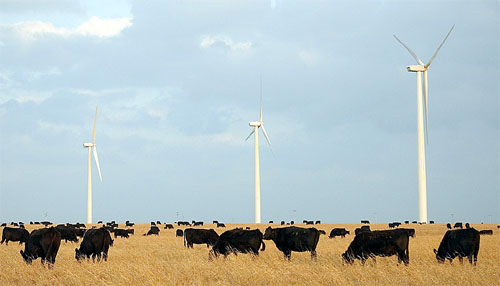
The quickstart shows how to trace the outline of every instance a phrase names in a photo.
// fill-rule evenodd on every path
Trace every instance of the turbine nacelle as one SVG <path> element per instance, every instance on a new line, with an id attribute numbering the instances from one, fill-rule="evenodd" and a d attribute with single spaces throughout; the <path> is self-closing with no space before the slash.
<path id="1" fill-rule="evenodd" d="M 423 65 L 409 65 L 411 66 L 407 66 L 407 70 L 410 72 L 425 72 L 427 69 L 428 68 Z"/>
<path id="2" fill-rule="evenodd" d="M 262 124 L 262 122 L 249 122 L 249 126 L 256 127 L 260 127 Z"/>
<path id="3" fill-rule="evenodd" d="M 95 144 L 91 143 L 84 143 L 83 146 L 85 148 L 89 148 L 95 146 Z"/>

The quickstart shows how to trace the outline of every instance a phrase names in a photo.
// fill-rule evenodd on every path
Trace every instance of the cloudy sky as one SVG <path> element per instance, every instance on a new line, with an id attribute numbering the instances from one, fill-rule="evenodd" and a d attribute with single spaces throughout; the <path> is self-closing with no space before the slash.
<path id="1" fill-rule="evenodd" d="M 379 222 L 418 219 L 416 112 L 416 74 L 407 72 L 405 67 L 416 62 L 393 37 L 394 33 L 426 63 L 453 24 L 455 28 L 429 70 L 429 143 L 427 147 L 428 218 L 438 221 L 500 222 L 499 152 L 499 1 L 124 1 L 0 0 L 0 221 L 52 220 L 57 222 L 86 221 L 87 151 L 81 144 L 90 142 L 95 108 L 99 107 L 96 139 L 104 182 L 100 183 L 93 163 L 94 219 L 145 222 L 152 220 L 218 220 L 228 222 L 252 222 L 254 217 L 254 159 L 253 140 L 243 141 L 251 130 L 247 122 L 259 120 L 260 81 L 262 77 L 264 121 L 275 155 L 261 136 L 262 221 L 317 219 L 329 222 L 358 222 L 361 218 Z"/>

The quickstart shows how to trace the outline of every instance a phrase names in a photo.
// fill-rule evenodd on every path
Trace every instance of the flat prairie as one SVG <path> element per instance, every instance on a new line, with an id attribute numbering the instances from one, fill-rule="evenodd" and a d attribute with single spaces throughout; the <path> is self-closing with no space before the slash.
<path id="1" fill-rule="evenodd" d="M 397 263 L 397 257 L 377 257 L 376 262 L 370 259 L 364 266 L 358 261 L 351 265 L 343 265 L 340 257 L 354 238 L 353 231 L 361 224 L 321 224 L 313 226 L 326 231 L 327 235 L 322 235 L 318 244 L 316 261 L 311 260 L 310 254 L 293 252 L 290 261 L 286 261 L 272 241 L 265 241 L 266 249 L 256 257 L 246 254 L 230 255 L 225 260 L 222 256 L 209 262 L 208 255 L 209 249 L 204 245 L 195 245 L 193 250 L 184 247 L 182 238 L 175 237 L 175 230 L 167 230 L 162 227 L 159 236 L 142 236 L 150 228 L 146 223 L 134 226 L 135 234 L 128 239 L 117 237 L 109 251 L 108 262 L 93 263 L 92 260 L 79 263 L 75 259 L 75 250 L 80 244 L 62 241 L 53 270 L 41 265 L 40 259 L 35 260 L 32 265 L 26 265 L 19 252 L 24 246 L 14 242 L 0 245 L 0 285 L 500 285 L 500 233 L 495 225 L 471 225 L 478 230 L 493 229 L 493 235 L 481 236 L 480 247 L 477 266 L 471 266 L 466 259 L 462 265 L 456 258 L 452 263 L 437 264 L 433 250 L 437 249 L 442 238 L 447 229 L 444 224 L 424 225 L 401 225 L 416 229 L 416 236 L 410 239 L 409 253 L 411 262 L 408 267 Z M 226 228 L 217 228 L 212 224 L 205 224 L 202 228 L 214 228 L 219 234 L 228 229 L 248 226 L 253 229 L 257 227 L 263 232 L 269 224 L 226 224 Z M 344 227 L 351 231 L 351 235 L 341 238 L 328 239 L 328 233 L 335 227 Z M 372 230 L 387 229 L 387 225 L 371 224 Z M 26 225 L 30 231 L 41 226 Z M 311 227 L 299 223 L 295 226 Z M 274 223 L 272 227 L 281 227 Z"/>

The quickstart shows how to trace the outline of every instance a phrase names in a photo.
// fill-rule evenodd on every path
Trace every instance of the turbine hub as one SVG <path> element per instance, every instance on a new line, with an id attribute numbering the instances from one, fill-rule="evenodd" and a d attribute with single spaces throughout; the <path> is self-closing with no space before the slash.
<path id="1" fill-rule="evenodd" d="M 407 67 L 407 70 L 410 72 L 422 72 L 426 71 L 427 68 L 423 65 L 411 65 Z"/>
<path id="2" fill-rule="evenodd" d="M 95 145 L 92 143 L 85 143 L 83 144 L 84 148 L 94 147 L 93 146 Z"/>
<path id="3" fill-rule="evenodd" d="M 249 122 L 249 126 L 255 127 L 259 127 L 263 124 L 260 122 Z"/>

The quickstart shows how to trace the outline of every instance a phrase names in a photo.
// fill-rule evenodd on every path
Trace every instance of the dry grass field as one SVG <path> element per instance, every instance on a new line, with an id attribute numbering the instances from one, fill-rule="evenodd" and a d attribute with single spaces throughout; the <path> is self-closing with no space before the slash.
<path id="1" fill-rule="evenodd" d="M 0 285 L 500 285 L 500 234 L 495 225 L 473 225 L 477 229 L 494 229 L 494 236 L 481 236 L 481 240 L 477 266 L 473 267 L 467 262 L 461 265 L 457 258 L 453 263 L 437 264 L 432 248 L 437 248 L 446 230 L 446 225 L 411 225 L 416 231 L 416 237 L 410 240 L 410 266 L 398 265 L 396 257 L 378 258 L 375 264 L 371 259 L 363 266 L 357 261 L 352 265 L 343 265 L 340 256 L 347 248 L 353 237 L 330 239 L 326 236 L 321 236 L 318 247 L 318 257 L 316 261 L 311 260 L 309 253 L 292 253 L 292 258 L 290 262 L 284 260 L 282 253 L 278 251 L 272 241 L 265 241 L 266 249 L 257 258 L 246 254 L 232 255 L 225 259 L 221 257 L 212 261 L 208 261 L 208 249 L 203 245 L 195 245 L 194 249 L 186 249 L 183 245 L 183 239 L 175 237 L 175 230 L 167 230 L 161 229 L 160 236 L 142 236 L 149 228 L 148 224 L 134 226 L 136 234 L 129 239 L 119 238 L 115 239 L 114 246 L 110 248 L 108 261 L 99 263 L 85 262 L 79 263 L 74 259 L 75 249 L 79 244 L 62 242 L 54 268 L 50 270 L 42 266 L 39 258 L 31 265 L 26 265 L 18 252 L 25 247 L 12 242 L 8 246 L 0 244 Z M 334 227 L 345 227 L 352 232 L 357 225 L 322 224 L 315 226 L 328 232 Z M 227 229 L 242 226 L 255 227 L 251 224 L 227 224 Z M 387 225 L 371 225 L 372 229 L 385 229 Z M 263 224 L 259 228 L 263 231 L 269 225 Z M 215 229 L 220 234 L 225 230 Z M 204 228 L 212 228 L 211 223 Z M 28 225 L 28 231 L 34 229 Z"/>

